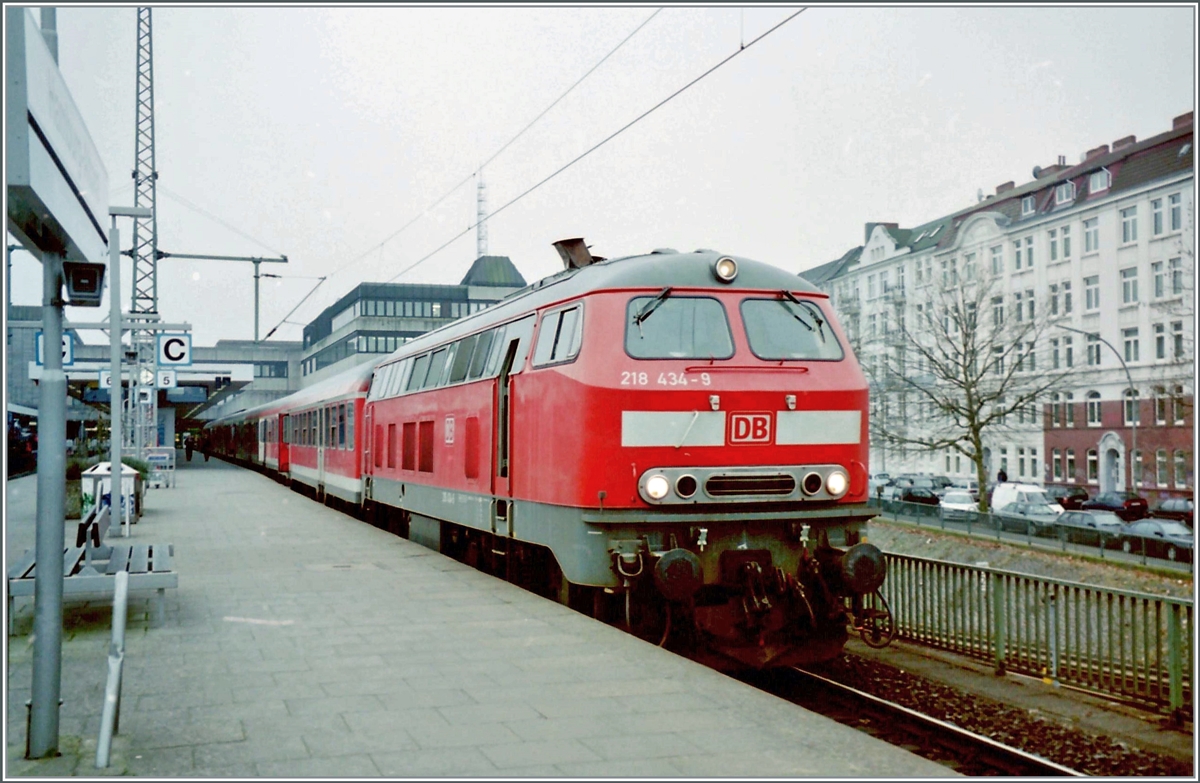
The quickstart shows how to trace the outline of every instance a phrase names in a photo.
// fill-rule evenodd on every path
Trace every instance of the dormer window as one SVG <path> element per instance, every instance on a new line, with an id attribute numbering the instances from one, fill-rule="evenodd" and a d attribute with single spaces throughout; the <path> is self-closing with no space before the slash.
<path id="1" fill-rule="evenodd" d="M 1057 205 L 1068 203 L 1074 200 L 1076 192 L 1074 183 L 1069 181 L 1057 186 L 1055 196 Z"/>
<path id="2" fill-rule="evenodd" d="M 1035 210 L 1035 197 L 1031 195 L 1022 198 L 1021 205 L 1021 212 L 1022 216 L 1025 216 L 1033 214 Z"/>
<path id="3" fill-rule="evenodd" d="M 1089 192 L 1093 193 L 1109 189 L 1110 184 L 1110 172 L 1105 168 L 1101 168 L 1100 170 L 1092 173 L 1089 179 Z"/>
<path id="4" fill-rule="evenodd" d="M 939 225 L 933 229 L 929 234 L 929 238 L 931 239 L 939 233 L 943 225 Z"/>

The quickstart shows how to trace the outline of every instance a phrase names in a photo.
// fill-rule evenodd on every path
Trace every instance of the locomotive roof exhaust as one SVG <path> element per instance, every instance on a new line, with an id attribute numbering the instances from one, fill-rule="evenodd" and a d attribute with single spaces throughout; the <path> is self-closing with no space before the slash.
<path id="1" fill-rule="evenodd" d="M 592 257 L 583 238 L 572 238 L 558 241 L 553 243 L 564 263 L 565 269 L 578 269 L 606 259 L 602 257 Z"/>

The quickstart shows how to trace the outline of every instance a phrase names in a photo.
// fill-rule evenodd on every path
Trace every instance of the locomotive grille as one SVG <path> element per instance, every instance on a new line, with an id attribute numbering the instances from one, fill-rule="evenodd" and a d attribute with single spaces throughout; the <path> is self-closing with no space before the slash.
<path id="1" fill-rule="evenodd" d="M 795 477 L 785 474 L 754 475 L 720 475 L 709 477 L 705 483 L 705 492 L 712 497 L 778 495 L 790 495 L 796 490 Z"/>

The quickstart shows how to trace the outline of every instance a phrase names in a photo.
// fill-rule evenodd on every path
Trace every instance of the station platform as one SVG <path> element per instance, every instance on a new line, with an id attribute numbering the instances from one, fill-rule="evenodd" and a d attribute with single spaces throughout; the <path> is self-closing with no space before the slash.
<path id="1" fill-rule="evenodd" d="M 195 455 L 189 463 L 179 454 L 176 487 L 147 491 L 144 517 L 131 529 L 134 542 L 174 544 L 179 587 L 166 592 L 166 625 L 150 628 L 149 596 L 131 594 L 120 725 L 108 770 L 94 769 L 112 612 L 107 602 L 65 601 L 59 758 L 24 760 L 26 711 L 32 677 L 32 599 L 17 599 L 14 634 L 8 641 L 6 776 L 131 775 L 153 777 L 823 777 L 944 777 L 953 771 L 808 711 L 306 498 L 257 473 Z M 10 548 L 32 538 L 34 484 L 10 482 L 6 534 Z"/>

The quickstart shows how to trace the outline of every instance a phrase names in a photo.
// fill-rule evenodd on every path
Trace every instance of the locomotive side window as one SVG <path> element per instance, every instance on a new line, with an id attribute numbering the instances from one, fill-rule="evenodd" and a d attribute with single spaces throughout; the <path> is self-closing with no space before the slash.
<path id="1" fill-rule="evenodd" d="M 543 318 L 533 359 L 533 366 L 569 361 L 577 355 L 581 341 L 582 331 L 579 327 L 581 306 L 576 306 L 551 313 Z"/>
<path id="2" fill-rule="evenodd" d="M 398 446 L 397 442 L 396 427 L 394 423 L 388 423 L 387 450 L 387 467 L 392 468 L 396 467 L 396 454 Z"/>
<path id="3" fill-rule="evenodd" d="M 715 298 L 671 296 L 669 288 L 658 295 L 633 297 L 627 306 L 625 344 L 627 354 L 636 359 L 726 359 L 733 356 L 734 350 L 730 328 L 724 307 Z"/>
<path id="4" fill-rule="evenodd" d="M 408 422 L 403 424 L 402 469 L 411 471 L 416 469 L 416 422 Z"/>
<path id="5" fill-rule="evenodd" d="M 394 368 L 394 374 L 386 394 L 387 397 L 394 397 L 399 395 L 404 388 L 404 384 L 408 379 L 408 373 L 411 369 L 413 365 L 413 360 L 411 357 L 391 366 Z"/>
<path id="6" fill-rule="evenodd" d="M 492 346 L 493 339 L 497 330 L 494 329 L 481 333 L 478 338 L 473 357 L 472 357 L 468 374 L 468 380 L 474 380 L 482 376 L 487 359 Z"/>
<path id="7" fill-rule="evenodd" d="M 449 380 L 450 384 L 461 382 L 466 378 L 471 361 L 472 355 L 478 339 L 478 335 L 472 335 L 462 339 L 459 343 L 450 371 Z"/>
<path id="8" fill-rule="evenodd" d="M 448 348 L 442 348 L 433 352 L 430 359 L 428 374 L 420 388 L 424 389 L 432 388 L 438 385 L 441 379 L 448 355 Z"/>
<path id="9" fill-rule="evenodd" d="M 330 448 L 336 448 L 338 443 L 337 430 L 338 432 L 338 421 L 336 415 L 336 406 L 330 406 L 326 408 L 326 418 L 328 435 L 328 439 L 326 445 Z"/>
<path id="10" fill-rule="evenodd" d="M 423 421 L 419 423 L 419 459 L 418 470 L 421 472 L 433 472 L 434 432 L 434 421 Z"/>
<path id="11" fill-rule="evenodd" d="M 422 386 L 429 369 L 430 355 L 426 354 L 419 357 L 415 360 L 412 373 L 406 386 L 406 391 L 414 391 L 419 390 Z"/>
<path id="12" fill-rule="evenodd" d="M 346 441 L 348 449 L 354 450 L 354 403 L 352 402 L 346 405 L 346 426 L 347 434 Z"/>
<path id="13" fill-rule="evenodd" d="M 377 424 L 375 428 L 374 443 L 373 447 L 374 455 L 374 466 L 378 468 L 382 467 L 383 453 L 387 447 L 383 437 L 383 425 Z M 394 452 L 389 452 L 389 467 L 394 467 Z M 394 424 L 389 424 L 389 433 L 394 434 Z"/>
<path id="14" fill-rule="evenodd" d="M 844 358 L 844 352 L 819 306 L 810 300 L 797 300 L 793 298 L 778 299 L 745 299 L 740 306 L 750 348 L 756 357 L 766 360 L 804 360 L 837 361 Z"/>

